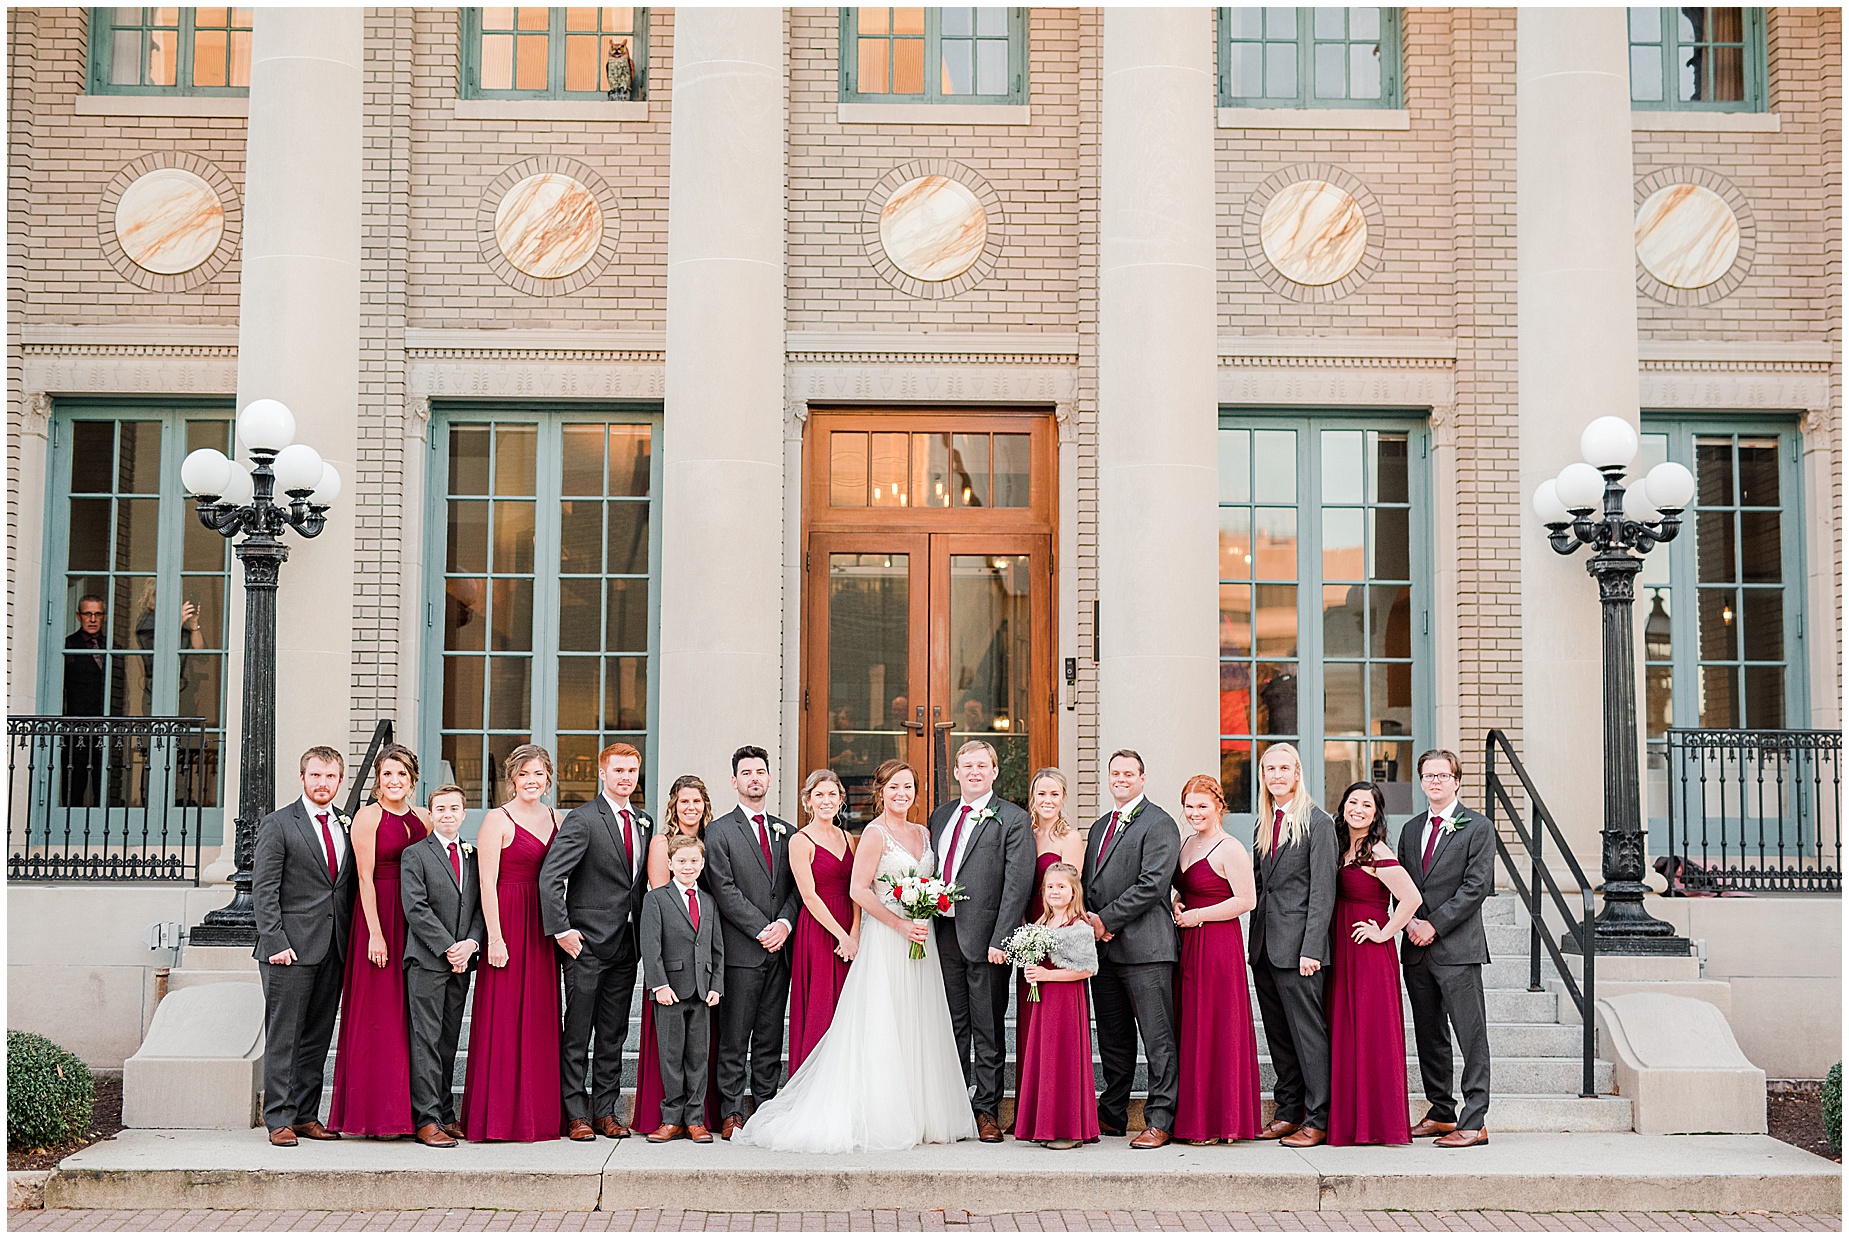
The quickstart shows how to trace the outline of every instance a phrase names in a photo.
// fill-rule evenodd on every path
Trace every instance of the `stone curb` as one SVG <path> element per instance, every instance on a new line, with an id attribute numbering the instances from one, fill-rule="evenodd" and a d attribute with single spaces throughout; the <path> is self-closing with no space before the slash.
<path id="1" fill-rule="evenodd" d="M 16 1171 L 8 1170 L 8 1210 L 39 1210 L 45 1207 L 48 1183 L 55 1172 L 48 1170 L 36 1170 Z"/>

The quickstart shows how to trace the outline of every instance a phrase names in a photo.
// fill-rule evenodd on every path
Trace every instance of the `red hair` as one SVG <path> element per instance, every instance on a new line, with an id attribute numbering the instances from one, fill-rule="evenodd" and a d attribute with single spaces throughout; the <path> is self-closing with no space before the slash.
<path id="1" fill-rule="evenodd" d="M 1219 779 L 1211 775 L 1202 774 L 1191 777 L 1182 788 L 1181 799 L 1184 804 L 1188 796 L 1199 793 L 1206 795 L 1216 803 L 1221 814 L 1226 813 L 1226 803 L 1223 788 Z"/>
<path id="2" fill-rule="evenodd" d="M 638 750 L 630 744 L 618 742 L 609 745 L 602 749 L 598 756 L 597 765 L 600 770 L 613 757 L 631 757 L 637 759 L 639 765 L 640 754 Z"/>

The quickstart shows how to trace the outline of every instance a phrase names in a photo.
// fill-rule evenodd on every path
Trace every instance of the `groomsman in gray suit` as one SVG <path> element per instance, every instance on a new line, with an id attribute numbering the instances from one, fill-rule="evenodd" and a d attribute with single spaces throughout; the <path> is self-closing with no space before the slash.
<path id="1" fill-rule="evenodd" d="M 337 748 L 317 745 L 303 754 L 299 767 L 304 796 L 267 816 L 259 827 L 252 864 L 252 902 L 258 938 L 255 950 L 265 997 L 264 1119 L 271 1145 L 295 1146 L 298 1136 L 319 1140 L 340 1139 L 318 1120 L 324 1068 L 341 997 L 355 880 L 347 817 L 332 806 L 344 778 L 344 758 Z"/>
<path id="2" fill-rule="evenodd" d="M 725 975 L 716 1072 L 722 1112 L 721 1137 L 728 1140 L 745 1121 L 747 1087 L 759 1105 L 775 1096 L 781 1084 L 785 1020 L 791 973 L 786 946 L 802 903 L 786 856 L 790 825 L 769 812 L 765 803 L 770 785 L 767 751 L 747 744 L 733 753 L 733 785 L 740 801 L 732 811 L 707 826 L 706 870 L 709 887 L 718 906 L 724 934 Z"/>
<path id="3" fill-rule="evenodd" d="M 1001 946 L 1022 921 L 1030 897 L 1036 862 L 1032 822 L 1025 810 L 992 794 L 999 763 L 995 748 L 984 740 L 969 740 L 958 749 L 954 771 L 962 793 L 959 800 L 939 806 L 928 823 L 944 881 L 964 886 L 967 896 L 934 924 L 954 1032 L 966 1082 L 973 1087 L 972 1103 L 980 1141 L 999 1144 L 1004 1136 L 998 1118 L 1004 1089 L 1005 1029 L 1011 970 Z"/>
<path id="4" fill-rule="evenodd" d="M 403 851 L 400 867 L 400 892 L 407 929 L 403 963 L 410 1032 L 410 1087 L 416 1139 L 429 1147 L 453 1148 L 464 1135 L 457 1118 L 452 1081 L 466 997 L 478 950 L 486 938 L 474 849 L 458 838 L 467 805 L 464 790 L 447 784 L 431 794 L 429 804 L 435 831 Z"/>
<path id="5" fill-rule="evenodd" d="M 1482 914 L 1483 902 L 1493 891 L 1496 850 L 1492 824 L 1483 814 L 1463 806 L 1459 798 L 1462 768 L 1458 755 L 1445 749 L 1423 753 L 1417 763 L 1429 811 L 1408 819 L 1401 827 L 1397 858 L 1421 891 L 1421 914 L 1407 924 L 1401 967 L 1411 1008 L 1423 1084 L 1431 1108 L 1411 1133 L 1414 1138 L 1437 1136 L 1436 1147 L 1461 1148 L 1488 1143 L 1487 1119 L 1491 1066 L 1482 966 L 1490 960 Z M 1464 1105 L 1460 1115 L 1453 1089 L 1452 1031 L 1466 1060 L 1462 1076 Z"/>

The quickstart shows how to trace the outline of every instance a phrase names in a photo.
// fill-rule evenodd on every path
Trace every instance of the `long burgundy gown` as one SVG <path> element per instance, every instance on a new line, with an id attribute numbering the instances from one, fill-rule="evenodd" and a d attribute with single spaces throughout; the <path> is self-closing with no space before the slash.
<path id="1" fill-rule="evenodd" d="M 1017 1078 L 1023 1061 L 1027 1031 L 1031 1015 L 1040 1004 L 1028 1000 L 1029 987 L 1021 972 L 1016 970 L 1016 1042 L 1015 1051 Z M 1042 893 L 1044 876 L 1047 869 L 1060 860 L 1060 854 L 1056 851 L 1037 854 L 1033 885 L 1024 923 L 1036 923 L 1045 913 Z"/>
<path id="2" fill-rule="evenodd" d="M 835 954 L 836 938 L 815 918 L 806 905 L 799 912 L 793 938 L 788 1026 L 789 1048 L 789 1072 L 792 1077 L 829 1028 L 851 964 Z M 818 843 L 813 852 L 812 871 L 817 895 L 840 926 L 852 928 L 854 907 L 849 891 L 853 860 L 851 848 L 838 857 Z"/>
<path id="3" fill-rule="evenodd" d="M 510 958 L 507 965 L 498 969 L 483 959 L 476 983 L 461 1119 L 468 1141 L 528 1141 L 553 1140 L 561 1135 L 562 1100 L 559 1085 L 561 1026 L 560 972 L 555 945 L 540 924 L 538 874 L 549 847 L 516 823 L 512 839 L 501 852 L 496 890 L 501 928 Z"/>
<path id="4" fill-rule="evenodd" d="M 1389 891 L 1377 876 L 1357 864 L 1342 866 L 1333 921 L 1334 957 L 1326 994 L 1329 1016 L 1331 1065 L 1330 1109 L 1328 1139 L 1331 1145 L 1410 1144 L 1408 1094 L 1400 974 L 1395 943 L 1353 942 L 1352 926 L 1368 919 L 1383 927 L 1389 919 Z M 1395 859 L 1374 860 L 1376 869 L 1399 864 Z"/>
<path id="5" fill-rule="evenodd" d="M 1242 929 L 1237 918 L 1211 922 L 1181 930 L 1181 958 L 1176 987 L 1179 1054 L 1179 1099 L 1173 1134 L 1179 1140 L 1244 1140 L 1256 1138 L 1261 1126 L 1260 1080 Z M 1233 897 L 1232 885 L 1209 864 L 1211 851 L 1181 870 L 1176 883 L 1184 908 L 1202 908 Z"/>
<path id="6" fill-rule="evenodd" d="M 342 998 L 341 1023 L 328 1125 L 334 1131 L 371 1136 L 410 1135 L 414 1130 L 409 1083 L 409 1030 L 403 971 L 406 928 L 400 895 L 400 858 L 405 848 L 422 839 L 429 831 L 414 814 L 401 816 L 381 808 L 373 879 L 380 926 L 389 953 L 386 967 L 373 966 L 367 956 L 370 933 L 361 903 L 355 898 Z"/>
<path id="7" fill-rule="evenodd" d="M 1036 1009 L 1022 1046 L 1013 1134 L 1025 1141 L 1078 1140 L 1089 1143 L 1101 1138 L 1092 1059 L 1091 1022 L 1087 980 L 1039 983 L 1040 1002 L 1026 1005 Z"/>

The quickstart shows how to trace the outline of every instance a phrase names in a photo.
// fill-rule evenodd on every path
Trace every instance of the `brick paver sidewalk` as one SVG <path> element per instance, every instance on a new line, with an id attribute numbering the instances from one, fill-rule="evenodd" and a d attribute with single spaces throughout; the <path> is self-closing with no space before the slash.
<path id="1" fill-rule="evenodd" d="M 426 1210 L 395 1212 L 281 1211 L 127 1211 L 54 1209 L 9 1213 L 9 1230 L 136 1231 L 173 1230 L 292 1231 L 1045 1231 L 1179 1230 L 1420 1232 L 1425 1231 L 1840 1231 L 1838 1215 L 1770 1213 L 1598 1212 L 1534 1214 L 1487 1211 L 1419 1213 L 1389 1212 L 1166 1213 L 1137 1211 L 1053 1211 L 977 1216 L 956 1212 L 904 1212 L 714 1213 L 693 1211 L 521 1212 L 482 1210 Z"/>

